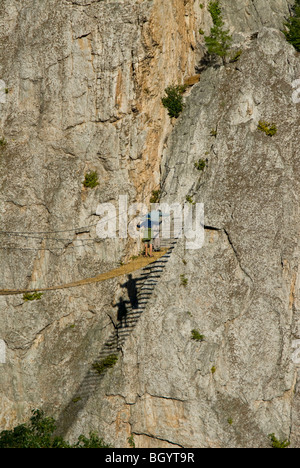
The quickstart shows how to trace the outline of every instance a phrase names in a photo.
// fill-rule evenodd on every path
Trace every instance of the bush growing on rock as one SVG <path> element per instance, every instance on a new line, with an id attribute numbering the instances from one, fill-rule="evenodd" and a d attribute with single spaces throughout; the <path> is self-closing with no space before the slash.
<path id="1" fill-rule="evenodd" d="M 7 142 L 3 136 L 1 139 L 0 137 L 0 147 L 5 147 L 7 144 Z"/>
<path id="2" fill-rule="evenodd" d="M 113 367 L 114 367 L 118 360 L 118 355 L 112 354 L 108 356 L 105 359 L 100 362 L 97 362 L 93 364 L 93 369 L 100 375 L 104 373 L 107 370 Z"/>
<path id="3" fill-rule="evenodd" d="M 279 449 L 285 449 L 289 447 L 290 446 L 290 442 L 286 440 L 281 441 L 277 439 L 274 433 L 272 434 L 269 435 L 269 436 L 271 440 L 272 446 L 272 448 Z"/>
<path id="4" fill-rule="evenodd" d="M 80 435 L 77 442 L 73 445 L 66 441 L 61 437 L 53 435 L 56 429 L 55 420 L 50 417 L 46 417 L 43 411 L 37 409 L 32 411 L 32 416 L 29 423 L 18 425 L 12 430 L 8 430 L 0 432 L 0 448 L 110 448 L 96 433 L 90 433 L 88 438 L 83 435 Z"/>
<path id="5" fill-rule="evenodd" d="M 180 276 L 181 286 L 186 287 L 187 287 L 188 283 L 188 279 L 186 278 L 184 274 L 183 274 L 181 275 Z"/>
<path id="6" fill-rule="evenodd" d="M 186 202 L 192 205 L 195 205 L 196 203 L 190 195 L 187 195 L 186 198 Z"/>
<path id="7" fill-rule="evenodd" d="M 24 301 L 29 301 L 40 300 L 42 298 L 43 294 L 44 293 L 33 292 L 35 293 L 24 293 L 23 298 Z"/>
<path id="8" fill-rule="evenodd" d="M 202 159 L 200 159 L 200 160 L 194 163 L 194 167 L 199 171 L 203 171 L 205 169 L 206 165 L 206 161 Z"/>
<path id="9" fill-rule="evenodd" d="M 95 171 L 91 171 L 86 174 L 85 173 L 85 178 L 83 182 L 84 187 L 89 188 L 94 188 L 99 185 L 98 176 L 97 172 Z"/>
<path id="10" fill-rule="evenodd" d="M 260 120 L 257 129 L 263 132 L 268 136 L 272 137 L 273 136 L 277 133 L 277 128 L 275 124 Z"/>
<path id="11" fill-rule="evenodd" d="M 151 205 L 152 204 L 159 203 L 161 194 L 161 190 L 153 190 L 152 193 L 150 200 Z"/>
<path id="12" fill-rule="evenodd" d="M 172 118 L 178 118 L 184 107 L 183 98 L 182 94 L 184 93 L 185 89 L 185 87 L 181 85 L 176 85 L 178 86 L 170 86 L 165 89 L 166 96 L 162 98 L 162 103 L 164 107 L 168 109 L 168 115 Z"/>
<path id="13" fill-rule="evenodd" d="M 204 335 L 200 334 L 198 330 L 194 329 L 191 332 L 191 339 L 195 341 L 200 341 L 200 342 L 204 341 Z"/>

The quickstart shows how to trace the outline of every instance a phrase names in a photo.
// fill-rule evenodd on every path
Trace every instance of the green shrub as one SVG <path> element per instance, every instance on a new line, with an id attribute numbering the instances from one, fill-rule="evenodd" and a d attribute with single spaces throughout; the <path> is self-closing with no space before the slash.
<path id="1" fill-rule="evenodd" d="M 214 365 L 211 369 L 211 373 L 214 374 L 215 374 L 216 370 L 216 368 Z"/>
<path id="2" fill-rule="evenodd" d="M 210 36 L 205 36 L 205 41 L 207 48 L 209 54 L 221 57 L 224 63 L 227 55 L 232 43 L 232 37 L 229 32 L 229 30 L 224 30 L 224 22 L 222 16 L 221 8 L 219 0 L 211 0 L 208 6 L 208 9 L 211 15 L 213 22 L 213 26 L 210 32 Z"/>
<path id="3" fill-rule="evenodd" d="M 293 11 L 293 15 L 288 19 L 284 25 L 287 28 L 282 32 L 285 34 L 287 41 L 293 45 L 298 52 L 300 52 L 300 0 L 296 0 L 295 7 L 294 5 Z"/>
<path id="4" fill-rule="evenodd" d="M 118 360 L 118 355 L 114 354 L 112 354 L 108 356 L 100 362 L 97 362 L 92 365 L 93 369 L 100 375 L 110 368 L 114 367 Z"/>
<path id="5" fill-rule="evenodd" d="M 194 328 L 191 332 L 191 339 L 196 341 L 200 341 L 200 342 L 204 341 L 205 336 L 201 334 L 195 329 Z"/>
<path id="6" fill-rule="evenodd" d="M 242 50 L 238 50 L 237 52 L 233 54 L 229 61 L 230 63 L 234 63 L 238 61 L 239 61 L 240 58 L 242 53 Z"/>
<path id="7" fill-rule="evenodd" d="M 153 190 L 152 193 L 152 195 L 150 199 L 150 203 L 152 204 L 159 203 L 161 195 L 161 190 Z"/>
<path id="8" fill-rule="evenodd" d="M 127 441 L 128 439 L 128 443 L 130 447 L 134 448 L 136 447 L 135 444 L 134 437 L 132 433 L 130 437 L 128 437 Z"/>
<path id="9" fill-rule="evenodd" d="M 0 147 L 5 147 L 7 144 L 7 142 L 3 136 L 1 139 L 0 137 Z"/>
<path id="10" fill-rule="evenodd" d="M 199 171 L 203 171 L 205 169 L 206 165 L 206 161 L 202 159 L 200 159 L 200 160 L 194 163 L 194 167 Z"/>
<path id="11" fill-rule="evenodd" d="M 180 274 L 181 284 L 182 286 L 187 287 L 188 283 L 188 279 L 186 278 L 184 274 L 182 274 L 181 276 Z"/>
<path id="12" fill-rule="evenodd" d="M 84 187 L 89 188 L 94 188 L 99 185 L 98 176 L 97 172 L 95 171 L 91 171 L 86 174 L 85 173 L 85 178 L 83 182 Z"/>
<path id="13" fill-rule="evenodd" d="M 54 419 L 50 417 L 45 417 L 44 411 L 38 410 L 33 410 L 29 423 L 24 424 L 17 426 L 12 430 L 5 430 L 0 433 L 0 448 L 111 448 L 107 444 L 94 433 L 90 433 L 90 437 L 88 438 L 82 435 L 78 439 L 77 443 L 72 445 L 61 437 L 53 436 L 56 429 L 56 424 Z"/>
<path id="14" fill-rule="evenodd" d="M 194 205 L 197 203 L 195 202 L 194 202 L 193 198 L 189 195 L 186 196 L 186 201 L 191 204 Z"/>
<path id="15" fill-rule="evenodd" d="M 166 96 L 162 98 L 162 103 L 164 107 L 168 109 L 168 115 L 172 118 L 178 118 L 184 107 L 183 98 L 182 94 L 185 90 L 184 86 L 179 85 L 177 86 L 170 86 L 165 89 Z"/>
<path id="16" fill-rule="evenodd" d="M 72 400 L 73 403 L 77 403 L 81 401 L 82 399 L 82 397 L 80 396 L 76 397 L 75 396 Z"/>
<path id="17" fill-rule="evenodd" d="M 81 435 L 78 438 L 78 442 L 74 445 L 69 448 L 85 448 L 83 449 L 90 448 L 94 449 L 97 448 L 111 448 L 111 446 L 110 445 L 105 443 L 103 439 L 98 436 L 99 435 L 94 432 L 90 432 L 88 437 Z"/>
<path id="18" fill-rule="evenodd" d="M 274 136 L 277 132 L 277 128 L 275 124 L 264 121 L 259 121 L 258 126 L 257 128 L 268 136 Z"/>
<path id="19" fill-rule="evenodd" d="M 23 300 L 25 301 L 29 301 L 40 300 L 42 298 L 43 294 L 44 293 L 33 292 L 35 293 L 24 293 L 23 296 Z"/>
<path id="20" fill-rule="evenodd" d="M 277 439 L 274 433 L 269 435 L 270 438 L 272 443 L 272 447 L 276 449 L 285 449 L 289 447 L 290 446 L 290 442 L 287 440 L 285 440 L 281 441 Z"/>

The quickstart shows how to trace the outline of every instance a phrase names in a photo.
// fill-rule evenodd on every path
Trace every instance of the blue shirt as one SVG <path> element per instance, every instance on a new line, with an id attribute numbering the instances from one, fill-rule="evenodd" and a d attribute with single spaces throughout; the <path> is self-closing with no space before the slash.
<path id="1" fill-rule="evenodd" d="M 161 211 L 157 210 L 153 210 L 143 217 L 141 223 L 137 226 L 140 227 L 146 227 L 150 229 L 152 228 L 152 226 L 158 225 L 162 223 L 162 217 L 167 217 L 171 215 L 167 214 L 163 214 Z"/>

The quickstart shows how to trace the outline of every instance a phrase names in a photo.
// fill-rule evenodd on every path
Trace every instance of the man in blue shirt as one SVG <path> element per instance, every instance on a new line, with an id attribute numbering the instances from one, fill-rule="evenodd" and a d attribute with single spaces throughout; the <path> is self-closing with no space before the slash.
<path id="1" fill-rule="evenodd" d="M 138 229 L 144 226 L 144 233 L 142 241 L 145 246 L 145 256 L 153 257 L 153 247 L 155 251 L 160 251 L 160 226 L 162 222 L 162 216 L 169 216 L 169 214 L 163 214 L 161 210 L 153 210 L 143 217 L 140 224 L 137 225 Z"/>

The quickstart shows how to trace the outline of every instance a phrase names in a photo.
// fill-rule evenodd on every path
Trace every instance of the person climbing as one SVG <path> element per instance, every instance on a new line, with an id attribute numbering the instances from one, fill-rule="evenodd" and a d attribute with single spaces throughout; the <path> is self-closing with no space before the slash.
<path id="1" fill-rule="evenodd" d="M 137 225 L 138 229 L 144 226 L 144 235 L 142 241 L 145 246 L 145 256 L 153 257 L 153 251 L 160 251 L 160 227 L 162 223 L 162 217 L 171 216 L 168 214 L 163 214 L 161 210 L 153 210 L 143 217 L 141 222 Z"/>
<path id="2" fill-rule="evenodd" d="M 162 218 L 164 217 L 168 217 L 171 215 L 169 214 L 164 214 L 159 208 L 158 210 L 154 210 L 150 212 L 151 218 L 152 235 L 153 241 L 153 247 L 154 251 L 160 251 L 161 247 L 161 232 Z"/>
<path id="3" fill-rule="evenodd" d="M 144 242 L 145 250 L 145 256 L 148 257 L 153 257 L 153 247 L 152 236 L 152 232 L 151 228 L 145 228 L 144 231 L 144 237 L 142 240 L 143 244 Z"/>
<path id="4" fill-rule="evenodd" d="M 145 250 L 144 255 L 147 257 L 152 257 L 153 255 L 152 233 L 151 224 L 151 213 L 148 213 L 147 215 L 143 217 L 141 221 L 137 226 L 138 230 L 142 227 L 144 228 L 142 241 L 144 244 Z"/>

